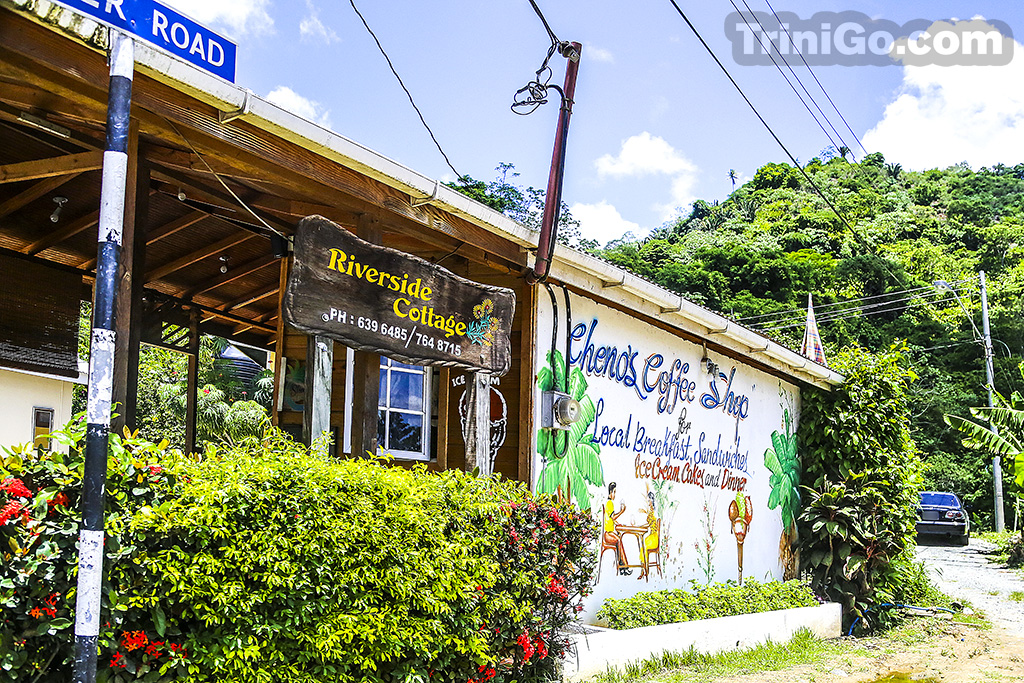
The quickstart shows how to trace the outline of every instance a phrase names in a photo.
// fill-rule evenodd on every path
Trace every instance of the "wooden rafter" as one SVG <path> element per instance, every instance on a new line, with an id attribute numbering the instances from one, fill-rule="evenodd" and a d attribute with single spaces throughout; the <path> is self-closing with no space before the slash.
<path id="1" fill-rule="evenodd" d="M 180 296 L 184 299 L 189 300 L 200 294 L 206 293 L 250 274 L 277 262 L 277 258 L 272 253 L 249 261 L 232 268 L 226 273 L 212 280 L 184 291 Z"/>
<path id="2" fill-rule="evenodd" d="M 102 165 L 103 153 L 98 151 L 85 152 L 38 160 L 8 164 L 0 166 L 0 183 L 14 182 L 39 179 L 72 174 L 101 169 Z"/>
<path id="3" fill-rule="evenodd" d="M 256 237 L 253 233 L 239 232 L 180 257 L 150 271 L 146 275 L 146 283 L 162 279 L 168 275 L 206 258 L 213 256 Z"/>
<path id="4" fill-rule="evenodd" d="M 279 285 L 276 283 L 256 292 L 251 293 L 234 301 L 229 303 L 225 308 L 229 311 L 236 310 L 260 301 L 269 297 L 275 294 L 279 291 Z"/>
<path id="5" fill-rule="evenodd" d="M 196 210 L 182 216 L 147 232 L 146 239 L 147 247 L 152 244 L 194 224 L 208 216 L 206 212 Z"/>
<path id="6" fill-rule="evenodd" d="M 274 295 L 279 291 L 279 285 L 276 283 L 261 290 L 249 293 L 242 297 L 230 302 L 221 305 L 214 309 L 204 309 L 204 314 L 203 323 L 214 317 L 219 313 L 225 313 L 245 307 Z M 252 321 L 252 327 L 258 326 L 258 318 Z"/>
<path id="7" fill-rule="evenodd" d="M 30 203 L 56 189 L 79 175 L 79 173 L 70 174 L 43 179 L 14 196 L 0 203 L 0 220 Z"/>
<path id="8" fill-rule="evenodd" d="M 223 217 L 259 225 L 259 221 L 247 210 L 239 204 L 238 199 L 220 187 L 214 187 L 203 184 L 200 180 L 179 172 L 162 169 L 155 169 L 154 173 L 158 176 L 164 176 L 172 182 L 170 187 L 165 184 L 159 186 L 162 191 L 175 193 L 182 188 L 198 194 L 195 199 L 227 210 L 236 215 Z M 263 214 L 257 214 L 275 229 L 289 232 L 293 232 L 293 226 L 275 217 Z M 252 209 L 252 200 L 259 198 L 262 194 L 246 188 L 233 190 Z M 173 185 L 179 186 L 174 189 Z M 214 216 L 216 212 L 211 211 Z"/>
<path id="9" fill-rule="evenodd" d="M 37 240 L 21 250 L 26 255 L 35 255 L 57 244 L 97 225 L 99 220 L 99 211 L 98 209 L 68 222 L 63 226 L 49 233 L 41 239 Z"/>

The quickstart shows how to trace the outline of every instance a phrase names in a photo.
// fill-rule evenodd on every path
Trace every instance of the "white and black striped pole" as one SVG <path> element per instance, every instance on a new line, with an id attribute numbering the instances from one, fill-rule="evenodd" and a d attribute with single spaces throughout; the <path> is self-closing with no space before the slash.
<path id="1" fill-rule="evenodd" d="M 112 29 L 110 33 L 110 77 L 108 97 L 106 148 L 103 160 L 99 221 L 97 270 L 95 280 L 88 391 L 84 481 L 81 506 L 82 522 L 79 533 L 79 569 L 76 605 L 74 683 L 92 683 L 96 681 L 104 550 L 104 502 L 113 383 L 115 338 L 114 318 L 119 257 L 124 221 L 132 82 L 134 66 L 134 44 L 131 38 Z"/>

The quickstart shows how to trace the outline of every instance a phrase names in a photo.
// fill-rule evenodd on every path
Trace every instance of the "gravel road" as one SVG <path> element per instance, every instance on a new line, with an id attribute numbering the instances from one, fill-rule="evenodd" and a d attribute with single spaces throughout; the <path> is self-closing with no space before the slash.
<path id="1" fill-rule="evenodd" d="M 917 557 L 924 562 L 939 589 L 951 596 L 969 601 L 974 608 L 982 611 L 993 624 L 1017 635 L 1024 634 L 1024 602 L 1011 600 L 1011 594 L 1018 591 L 1024 593 L 1024 582 L 1019 573 L 988 562 L 988 556 L 995 548 L 994 544 L 972 537 L 968 547 L 940 544 L 929 541 L 927 545 L 917 545 Z"/>

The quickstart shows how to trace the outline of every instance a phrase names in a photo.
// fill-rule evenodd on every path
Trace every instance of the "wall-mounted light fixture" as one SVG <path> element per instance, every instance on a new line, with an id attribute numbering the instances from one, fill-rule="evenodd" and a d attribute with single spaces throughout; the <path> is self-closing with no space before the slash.
<path id="1" fill-rule="evenodd" d="M 54 223 L 58 223 L 64 205 L 68 202 L 68 198 L 61 196 L 55 196 L 52 201 L 57 205 L 50 216 L 50 221 Z"/>
<path id="2" fill-rule="evenodd" d="M 226 274 L 228 271 L 228 266 L 229 256 L 220 256 L 219 260 L 221 264 L 219 269 L 222 274 Z"/>

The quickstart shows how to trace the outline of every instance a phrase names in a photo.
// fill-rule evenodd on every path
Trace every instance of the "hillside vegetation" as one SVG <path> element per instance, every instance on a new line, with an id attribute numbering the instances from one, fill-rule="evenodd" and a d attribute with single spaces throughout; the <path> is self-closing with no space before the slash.
<path id="1" fill-rule="evenodd" d="M 875 152 L 856 164 L 840 156 L 808 163 L 805 171 L 847 221 L 843 223 L 797 169 L 785 164 L 768 163 L 723 202 L 695 201 L 689 215 L 663 226 L 643 240 L 618 240 L 593 253 L 798 349 L 802 337 L 808 292 L 813 294 L 821 335 L 828 355 L 855 344 L 874 352 L 886 350 L 896 339 L 905 339 L 917 379 L 911 386 L 912 435 L 927 464 L 926 487 L 958 492 L 972 507 L 976 523 L 987 524 L 991 516 L 992 480 L 987 453 L 967 450 L 942 420 L 943 413 L 969 414 L 967 409 L 987 402 L 983 349 L 974 330 L 982 327 L 978 271 L 986 271 L 995 363 L 995 388 L 1004 395 L 1022 387 L 1017 367 L 1024 342 L 1024 310 L 1019 299 L 1024 286 L 1024 164 L 971 170 L 965 163 L 942 170 L 907 172 Z M 1014 486 L 1007 470 L 1005 486 Z"/>

